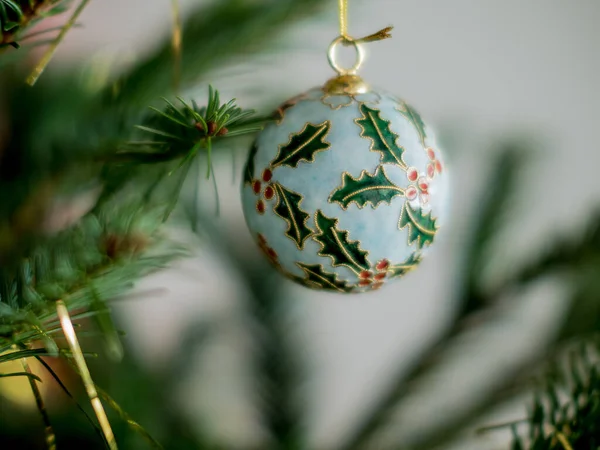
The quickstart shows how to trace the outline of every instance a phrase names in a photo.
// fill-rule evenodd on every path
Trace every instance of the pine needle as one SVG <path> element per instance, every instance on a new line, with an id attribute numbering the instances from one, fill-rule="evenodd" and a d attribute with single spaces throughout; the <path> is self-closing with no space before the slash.
<path id="1" fill-rule="evenodd" d="M 163 449 L 163 447 L 157 440 L 152 437 L 146 429 L 137 422 L 127 413 L 119 405 L 106 391 L 96 386 L 96 389 L 101 398 L 119 415 L 122 420 L 124 420 L 131 429 L 142 436 L 147 442 L 157 449 Z"/>
<path id="2" fill-rule="evenodd" d="M 77 400 L 71 393 L 66 386 L 59 377 L 49 364 L 40 357 L 36 356 L 37 361 L 46 369 L 56 382 L 65 394 L 74 402 L 76 406 L 84 415 L 88 421 L 92 426 L 102 441 L 106 443 L 105 437 L 101 430 L 97 425 L 94 420 Z"/>
<path id="3" fill-rule="evenodd" d="M 30 386 L 35 399 L 36 405 L 44 423 L 45 427 L 45 439 L 48 450 L 56 450 L 56 437 L 53 429 L 40 391 L 37 385 L 37 381 L 42 381 L 37 377 L 28 377 Z M 33 375 L 26 358 L 21 358 L 21 364 L 25 372 Z"/>
<path id="4" fill-rule="evenodd" d="M 82 0 L 81 2 L 65 25 L 63 26 L 61 31 L 32 72 L 25 81 L 32 87 L 37 81 L 51 60 L 59 46 L 69 30 L 74 26 L 77 19 L 87 5 L 90 0 Z"/>

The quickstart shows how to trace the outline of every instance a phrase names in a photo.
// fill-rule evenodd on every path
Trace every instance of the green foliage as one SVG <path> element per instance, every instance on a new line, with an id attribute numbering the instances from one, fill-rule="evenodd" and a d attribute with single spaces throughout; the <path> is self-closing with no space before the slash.
<path id="1" fill-rule="evenodd" d="M 579 350 L 572 350 L 566 363 L 549 371 L 545 388 L 538 391 L 530 408 L 531 414 L 527 421 L 527 443 L 525 443 L 522 435 L 515 431 L 513 444 L 513 448 L 528 448 L 538 450 L 562 450 L 566 448 L 577 449 L 596 449 L 600 444 L 600 435 L 597 430 L 600 419 L 600 366 L 597 362 L 598 346 L 596 341 L 595 345 L 582 344 Z"/>
<path id="2" fill-rule="evenodd" d="M 302 196 L 284 187 L 279 183 L 275 183 L 274 186 L 277 197 L 277 203 L 274 208 L 274 212 L 288 223 L 288 228 L 285 234 L 296 243 L 299 249 L 302 249 L 306 240 L 314 233 L 306 224 L 310 215 L 301 209 L 301 204 L 303 200 Z"/>
<path id="3" fill-rule="evenodd" d="M 409 256 L 405 262 L 401 264 L 393 264 L 389 266 L 388 270 L 390 278 L 400 277 L 404 276 L 409 272 L 415 269 L 421 261 L 421 255 L 416 252 Z"/>
<path id="4" fill-rule="evenodd" d="M 413 209 L 408 202 L 406 202 L 401 213 L 398 226 L 401 229 L 407 229 L 409 245 L 416 242 L 419 249 L 422 249 L 423 247 L 432 243 L 434 239 L 437 229 L 436 220 L 431 217 L 431 213 L 424 215 L 422 209 Z"/>
<path id="5" fill-rule="evenodd" d="M 370 269 L 370 265 L 367 259 L 368 252 L 361 249 L 360 242 L 349 240 L 349 231 L 338 229 L 338 219 L 325 216 L 319 209 L 315 217 L 315 222 L 318 232 L 313 238 L 322 246 L 319 252 L 319 256 L 327 256 L 331 258 L 332 266 L 345 266 L 354 271 L 357 275 L 362 271 Z"/>
<path id="6" fill-rule="evenodd" d="M 182 99 L 166 100 L 164 109 L 151 106 L 160 97 L 170 96 L 173 54 L 167 38 L 156 53 L 100 86 L 92 73 L 87 76 L 46 74 L 34 88 L 23 85 L 24 76 L 13 48 L 0 54 L 3 65 L 1 99 L 3 125 L 0 130 L 0 192 L 7 193 L 0 204 L 0 351 L 18 350 L 0 356 L 0 362 L 43 356 L 71 357 L 57 338 L 61 333 L 54 302 L 60 298 L 67 304 L 76 325 L 83 319 L 94 318 L 113 357 L 121 356 L 119 333 L 109 314 L 106 302 L 126 292 L 135 281 L 186 253 L 162 234 L 161 227 L 175 206 L 192 160 L 205 148 L 207 155 L 224 140 L 259 130 L 263 119 L 253 117 L 254 111 L 239 109 L 234 100 L 221 102 L 218 92 L 211 88 L 205 107 Z M 236 55 L 257 53 L 292 20 L 314 12 L 319 2 L 268 1 L 244 3 L 232 0 L 192 10 L 183 29 L 181 64 L 177 71 L 184 86 L 195 82 Z M 25 29 L 40 19 L 60 11 L 67 1 L 1 0 L 0 5 L 0 47 L 16 46 Z M 125 411 L 105 396 L 105 400 L 137 431 L 146 434 Z"/>
<path id="7" fill-rule="evenodd" d="M 0 0 L 0 52 L 4 47 L 11 46 L 17 49 L 19 48 L 19 42 L 24 36 L 24 32 L 44 18 L 64 12 L 70 0 Z"/>
<path id="8" fill-rule="evenodd" d="M 210 174 L 211 163 L 210 158 L 213 141 L 256 132 L 262 128 L 261 123 L 265 119 L 252 117 L 255 110 L 243 110 L 235 104 L 235 99 L 223 104 L 220 103 L 219 92 L 209 86 L 208 104 L 200 108 L 194 100 L 189 103 L 178 97 L 181 106 L 177 107 L 167 99 L 163 99 L 167 106 L 162 110 L 150 107 L 156 113 L 147 119 L 142 126 L 137 124 L 137 128 L 146 134 L 150 133 L 151 140 L 128 141 L 126 146 L 141 149 L 136 151 L 120 151 L 114 156 L 114 160 L 138 163 L 160 163 L 182 158 L 181 166 L 184 166 L 192 161 L 202 147 L 207 149 L 208 163 L 207 179 Z"/>
<path id="9" fill-rule="evenodd" d="M 425 124 L 420 115 L 416 110 L 405 102 L 401 100 L 401 109 L 397 109 L 415 128 L 419 136 L 419 138 L 423 146 L 426 146 L 426 140 L 427 136 L 425 128 Z"/>
<path id="10" fill-rule="evenodd" d="M 187 17 L 182 26 L 182 46 L 180 76 L 182 88 L 203 79 L 206 74 L 216 67 L 225 67 L 237 58 L 257 54 L 273 47 L 292 21 L 308 17 L 325 6 L 318 0 L 306 0 L 301 2 L 290 0 L 263 0 L 248 2 L 241 2 L 237 0 L 223 0 L 211 4 L 211 6 L 194 8 Z M 171 43 L 167 39 L 151 54 L 115 80 L 115 85 L 108 86 L 103 94 L 111 104 L 145 107 L 159 97 L 165 95 L 165 89 L 172 84 L 173 71 Z"/>
<path id="11" fill-rule="evenodd" d="M 297 167 L 300 162 L 304 161 L 309 163 L 314 161 L 317 152 L 326 150 L 330 148 L 330 143 L 325 140 L 331 126 L 330 121 L 324 121 L 323 123 L 315 125 L 307 123 L 301 131 L 292 135 L 289 142 L 285 145 L 280 146 L 276 158 L 269 164 L 273 168 L 283 165 L 294 168 Z"/>
<path id="12" fill-rule="evenodd" d="M 379 165 L 371 176 L 365 169 L 361 174 L 359 178 L 355 179 L 349 174 L 345 172 L 342 176 L 342 185 L 334 191 L 330 197 L 330 201 L 339 203 L 343 209 L 347 209 L 350 204 L 355 203 L 360 209 L 370 202 L 372 208 L 376 208 L 379 203 L 384 202 L 390 204 L 392 199 L 397 196 L 404 196 L 404 190 L 398 187 L 386 177 L 384 165 Z"/>
<path id="13" fill-rule="evenodd" d="M 304 280 L 305 285 L 309 287 L 317 287 L 321 289 L 337 292 L 349 292 L 353 289 L 343 281 L 338 280 L 337 274 L 326 272 L 321 264 L 313 264 L 313 265 L 297 262 L 297 264 L 304 272 L 306 277 Z"/>
<path id="14" fill-rule="evenodd" d="M 234 136 L 255 132 L 264 120 L 228 101 L 223 102 L 211 87 L 206 105 L 174 97 L 170 89 L 173 79 L 171 42 L 166 38 L 153 53 L 99 86 L 85 77 L 47 75 L 33 89 L 23 85 L 23 73 L 10 57 L 26 53 L 17 47 L 32 24 L 66 6 L 66 1 L 0 0 L 0 61 L 2 65 L 2 112 L 8 131 L 0 130 L 0 192 L 7 193 L 0 203 L 0 365 L 24 358 L 36 358 L 81 411 L 96 445 L 104 445 L 80 395 L 72 391 L 45 359 L 70 360 L 72 356 L 63 344 L 54 301 L 64 299 L 81 336 L 86 334 L 89 317 L 94 319 L 114 357 L 120 355 L 120 331 L 109 315 L 107 301 L 125 293 L 136 280 L 186 254 L 160 232 L 176 203 L 192 161 L 205 151 L 208 160 L 211 152 Z M 487 325 L 495 319 L 494 310 L 508 291 L 516 295 L 542 277 L 559 275 L 574 288 L 556 336 L 539 355 L 517 364 L 489 391 L 436 424 L 426 424 L 401 445 L 426 450 L 450 442 L 483 414 L 525 388 L 540 365 L 561 355 L 562 346 L 578 339 L 589 343 L 600 327 L 600 286 L 596 277 L 600 266 L 600 218 L 596 213 L 585 230 L 570 238 L 555 239 L 541 255 L 528 261 L 496 286 L 483 285 L 482 276 L 489 249 L 508 209 L 525 149 L 509 143 L 499 154 L 476 210 L 459 273 L 456 316 L 451 324 L 406 368 L 399 369 L 342 443 L 341 449 L 378 448 L 373 442 L 393 425 L 390 418 L 418 381 L 436 374 L 445 351 L 459 347 L 480 316 Z M 307 420 L 300 387 L 304 367 L 292 339 L 286 303 L 281 301 L 280 289 L 267 281 L 263 265 L 239 266 L 240 257 L 227 248 L 232 263 L 244 277 L 248 289 L 244 323 L 253 343 L 251 359 L 257 394 L 255 405 L 272 448 L 308 448 L 303 425 Z M 324 2 L 283 0 L 240 1 L 226 0 L 192 10 L 183 27 L 180 80 L 184 87 L 205 79 L 214 68 L 222 68 L 237 57 L 263 51 L 291 22 L 315 11 Z M 126 424 L 114 424 L 118 441 L 124 441 L 129 426 L 156 446 L 156 440 L 178 450 L 217 447 L 175 408 L 167 387 L 181 377 L 194 344 L 187 339 L 162 373 L 148 374 L 127 354 L 113 383 L 99 373 L 98 384 L 112 387 L 99 392 L 104 400 Z M 528 422 L 529 438 L 524 439 L 515 425 L 513 448 L 556 450 L 598 447 L 598 366 L 579 352 L 561 376 L 549 375 L 544 389 L 537 393 Z M 371 267 L 365 251 L 338 226 L 338 221 L 319 212 L 315 218 L 322 254 L 358 273 Z M 356 120 L 383 162 L 405 166 L 393 132 L 378 111 L 361 104 L 362 117 Z M 275 163 L 294 166 L 326 148 L 327 125 L 319 124 L 298 139 Z M 406 206 L 399 225 L 409 227 L 409 239 L 423 247 L 435 226 L 428 218 Z M 302 265 L 306 283 L 341 290 L 352 289 L 318 265 Z M 308 227 L 290 231 L 306 221 L 297 198 L 279 193 L 296 205 L 281 215 L 288 218 L 290 236 L 300 245 L 310 236 Z M 364 178 L 343 180 L 350 191 L 334 198 L 347 207 L 355 200 L 362 207 L 371 201 L 350 184 L 382 182 L 383 170 Z M 412 122 L 424 146 L 427 133 L 418 113 L 402 102 L 399 112 Z M 420 261 L 417 252 L 405 262 L 387 268 L 392 274 L 402 276 Z M 2 377 L 27 377 L 34 384 L 42 374 L 0 370 Z M 51 416 L 58 440 L 74 431 L 72 416 L 60 430 Z M 251 183 L 255 169 L 252 157 L 244 172 L 244 180 Z M 191 341 L 208 339 L 203 326 L 198 325 Z M 7 424 L 0 420 L 2 429 L 22 426 L 18 420 Z"/>
<path id="15" fill-rule="evenodd" d="M 593 331 L 598 315 L 596 307 L 589 309 L 593 305 L 598 305 L 597 277 L 591 274 L 598 271 L 600 248 L 600 221 L 595 214 L 590 220 L 587 230 L 577 234 L 578 239 L 556 239 L 546 252 L 521 266 L 516 275 L 502 282 L 499 288 L 491 290 L 481 282 L 487 251 L 503 222 L 511 205 L 519 171 L 528 152 L 523 146 L 509 141 L 499 149 L 493 162 L 488 188 L 483 190 L 480 205 L 471 221 L 471 239 L 465 249 L 461 267 L 457 272 L 462 277 L 457 294 L 458 306 L 454 320 L 420 355 L 408 368 L 402 367 L 348 435 L 340 448 L 344 450 L 370 448 L 373 439 L 391 427 L 390 418 L 416 383 L 433 376 L 440 370 L 442 357 L 447 350 L 454 350 L 476 326 L 482 328 L 498 319 L 494 307 L 500 303 L 506 292 L 518 293 L 526 286 L 544 276 L 558 273 L 576 275 L 573 279 L 579 287 L 570 300 L 564 323 L 560 327 L 556 341 L 548 343 L 547 348 L 532 358 L 518 362 L 486 393 L 480 395 L 466 407 L 446 417 L 439 423 L 416 431 L 410 440 L 404 439 L 403 447 L 426 450 L 450 443 L 483 415 L 527 388 L 533 375 L 542 363 L 554 357 L 564 340 Z M 475 322 L 473 318 L 480 317 L 484 311 L 488 314 L 487 320 Z M 579 328 L 578 324 L 584 315 L 587 326 Z"/>
<path id="16" fill-rule="evenodd" d="M 397 145 L 397 136 L 390 128 L 390 121 L 381 116 L 381 111 L 371 108 L 364 104 L 360 104 L 360 109 L 362 116 L 360 119 L 356 119 L 356 123 L 362 128 L 361 136 L 367 138 L 371 141 L 371 151 L 380 152 L 382 164 L 386 163 L 395 164 L 406 169 L 406 164 L 403 159 L 404 148 Z"/>

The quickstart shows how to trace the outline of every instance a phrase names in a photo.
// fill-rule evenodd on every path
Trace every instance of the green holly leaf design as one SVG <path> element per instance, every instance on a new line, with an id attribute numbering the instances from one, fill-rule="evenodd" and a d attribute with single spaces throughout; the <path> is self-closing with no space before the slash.
<path id="1" fill-rule="evenodd" d="M 274 212 L 288 222 L 288 228 L 285 234 L 294 241 L 299 249 L 302 251 L 305 241 L 314 233 L 306 224 L 309 214 L 302 210 L 300 205 L 304 198 L 297 193 L 285 188 L 280 183 L 274 183 L 273 186 L 278 198 L 277 203 L 274 207 Z"/>
<path id="2" fill-rule="evenodd" d="M 244 183 L 252 184 L 254 176 L 254 172 L 255 168 L 254 161 L 256 155 L 258 151 L 258 146 L 255 140 L 250 150 L 246 164 L 243 173 Z"/>
<path id="3" fill-rule="evenodd" d="M 364 207 L 369 202 L 374 210 L 380 202 L 386 202 L 390 204 L 392 199 L 397 196 L 404 196 L 404 189 L 400 188 L 388 179 L 383 166 L 379 165 L 372 176 L 365 170 L 362 171 L 360 177 L 356 179 L 346 172 L 342 174 L 342 186 L 336 189 L 329 198 L 329 202 L 338 202 L 344 211 L 351 203 L 356 203 L 359 209 Z"/>
<path id="4" fill-rule="evenodd" d="M 419 135 L 419 138 L 423 146 L 425 147 L 425 141 L 427 136 L 425 128 L 425 124 L 422 119 L 419 113 L 412 107 L 403 101 L 401 101 L 401 105 L 402 109 L 396 109 L 401 114 L 414 126 L 416 130 Z"/>
<path id="5" fill-rule="evenodd" d="M 306 286 L 309 287 L 338 292 L 350 292 L 353 288 L 337 278 L 337 274 L 326 272 L 321 264 L 306 264 L 299 262 L 295 263 L 305 272 L 305 278 L 298 279 Z"/>
<path id="6" fill-rule="evenodd" d="M 348 231 L 337 229 L 338 219 L 333 219 L 325 216 L 321 210 L 317 210 L 315 217 L 315 223 L 319 233 L 312 237 L 322 246 L 319 252 L 319 256 L 327 256 L 331 258 L 333 266 L 346 266 L 358 274 L 364 270 L 369 270 L 370 264 L 367 259 L 368 252 L 361 249 L 359 241 L 350 241 L 348 238 Z"/>
<path id="7" fill-rule="evenodd" d="M 399 229 L 401 230 L 408 226 L 408 241 L 409 245 L 417 241 L 417 247 L 420 249 L 433 242 L 437 230 L 436 223 L 436 219 L 431 217 L 431 212 L 428 214 L 423 214 L 422 209 L 414 210 L 407 201 L 402 210 L 399 222 Z"/>
<path id="8" fill-rule="evenodd" d="M 314 162 L 315 153 L 329 149 L 331 144 L 324 139 L 329 132 L 331 125 L 330 121 L 325 121 L 320 124 L 314 125 L 308 122 L 301 132 L 291 135 L 289 142 L 285 145 L 280 147 L 277 156 L 271 163 L 272 168 L 284 165 L 295 168 L 301 161 Z"/>
<path id="9" fill-rule="evenodd" d="M 407 164 L 402 160 L 404 148 L 396 144 L 398 136 L 390 130 L 390 121 L 386 120 L 381 117 L 381 111 L 369 107 L 362 103 L 359 108 L 363 118 L 355 119 L 355 121 L 362 129 L 360 136 L 368 138 L 372 141 L 370 150 L 380 152 L 381 154 L 381 163 L 389 163 L 398 165 L 406 170 Z"/>
<path id="10" fill-rule="evenodd" d="M 415 269 L 417 265 L 421 262 L 421 253 L 416 252 L 411 254 L 404 263 L 395 265 L 390 265 L 387 270 L 389 274 L 389 278 L 398 278 L 403 276 L 407 273 Z"/>

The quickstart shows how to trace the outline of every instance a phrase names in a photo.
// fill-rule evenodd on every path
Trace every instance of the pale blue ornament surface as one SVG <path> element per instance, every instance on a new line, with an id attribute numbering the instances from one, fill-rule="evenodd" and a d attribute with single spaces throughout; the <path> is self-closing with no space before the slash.
<path id="1" fill-rule="evenodd" d="M 447 208 L 447 176 L 442 155 L 433 135 L 415 110 L 393 95 L 375 91 L 353 95 L 329 95 L 321 88 L 315 88 L 283 104 L 276 112 L 277 120 L 271 123 L 258 135 L 246 165 L 241 192 L 245 217 L 250 231 L 276 268 L 288 277 L 309 287 L 342 292 L 362 292 L 377 288 L 415 268 L 435 237 Z"/>

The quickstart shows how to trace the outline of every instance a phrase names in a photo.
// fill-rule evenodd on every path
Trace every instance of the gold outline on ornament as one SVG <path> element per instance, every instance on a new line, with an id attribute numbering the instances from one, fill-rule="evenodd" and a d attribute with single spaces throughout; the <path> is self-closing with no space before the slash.
<path id="1" fill-rule="evenodd" d="M 364 135 L 366 129 L 357 121 L 366 119 L 370 119 L 373 123 L 377 133 L 384 144 L 393 156 L 393 153 L 387 144 L 381 133 L 381 132 L 375 123 L 369 112 L 369 117 L 364 115 L 361 109 L 363 105 L 372 110 L 381 113 L 381 109 L 371 108 L 364 102 L 360 102 L 358 107 L 361 117 L 353 120 L 358 125 L 361 130 L 360 137 L 370 140 L 369 151 L 380 153 L 380 164 L 384 164 L 382 160 L 384 157 L 382 151 L 373 149 L 374 145 L 374 139 Z M 399 162 L 394 154 L 394 158 L 398 162 L 394 164 L 406 172 L 408 166 L 402 157 L 407 150 L 403 146 L 399 145 L 397 146 L 403 150 Z M 395 136 L 394 143 L 399 139 L 399 135 L 390 129 L 390 132 Z M 380 118 L 389 125 L 391 125 L 391 121 L 383 118 L 380 113 Z"/>
<path id="2" fill-rule="evenodd" d="M 407 206 L 409 202 L 405 201 L 401 211 L 400 216 L 398 220 L 398 229 L 402 231 L 406 228 L 414 225 L 416 229 L 425 234 L 435 237 L 440 227 L 434 225 L 435 228 L 433 232 L 429 230 L 422 228 L 408 211 L 408 207 Z M 410 246 L 416 242 L 418 249 L 429 247 L 433 241 L 433 237 L 431 240 L 421 244 L 421 234 L 415 239 L 411 242 L 410 239 L 410 227 L 407 234 L 407 245 Z M 403 215 L 405 211 L 410 219 L 407 224 L 402 227 L 400 225 Z M 432 211 L 429 211 L 429 215 L 432 220 L 437 220 L 437 217 L 431 217 Z"/>
<path id="3" fill-rule="evenodd" d="M 371 200 L 368 200 L 361 206 L 356 199 L 351 201 L 345 207 L 342 202 L 336 200 L 332 200 L 333 195 L 338 191 L 342 189 L 346 186 L 347 179 L 343 175 L 348 175 L 353 181 L 358 182 L 365 176 L 365 174 L 371 177 L 375 177 L 380 168 L 384 177 L 394 187 L 384 186 L 372 186 L 359 190 L 351 195 L 357 195 L 368 190 L 380 189 L 392 189 L 400 192 L 400 196 L 405 197 L 405 190 L 397 186 L 390 180 L 385 171 L 385 168 L 383 164 L 379 164 L 372 175 L 365 169 L 362 170 L 358 178 L 353 177 L 349 172 L 345 171 L 342 174 L 342 185 L 337 187 L 330 195 L 328 199 L 328 203 L 337 203 L 344 211 L 348 210 L 349 206 L 356 202 L 358 209 L 363 209 L 370 203 L 372 209 L 375 210 L 380 203 L 385 203 L 391 206 L 391 201 L 395 196 L 388 200 L 383 199 L 374 204 Z"/>
<path id="4" fill-rule="evenodd" d="M 281 152 L 282 147 L 289 146 L 294 136 L 302 134 L 307 129 L 309 125 L 319 128 L 315 134 L 305 143 L 283 160 L 275 165 L 271 162 L 268 167 L 273 170 L 282 165 L 284 161 L 301 150 L 317 138 L 322 129 L 327 128 L 327 132 L 322 137 L 324 144 L 327 144 L 327 147 L 323 149 L 317 150 L 313 153 L 311 159 L 301 158 L 295 166 L 287 165 L 293 169 L 297 169 L 299 163 L 303 161 L 310 163 L 315 162 L 315 155 L 320 152 L 326 151 L 331 148 L 331 143 L 325 140 L 331 129 L 331 120 L 326 120 L 319 124 L 314 124 L 310 122 L 306 123 L 301 131 L 297 132 L 291 132 L 287 144 L 279 144 L 277 153 L 272 161 L 277 160 Z"/>
<path id="5" fill-rule="evenodd" d="M 284 234 L 289 239 L 293 241 L 298 250 L 303 250 L 307 239 L 311 238 L 316 232 L 307 225 L 308 219 L 312 216 L 308 212 L 301 210 L 301 204 L 304 200 L 304 196 L 298 192 L 292 190 L 285 187 L 286 190 L 301 197 L 300 201 L 298 203 L 298 209 L 306 214 L 306 218 L 302 221 L 302 225 L 306 227 L 311 233 L 302 239 L 300 244 L 286 233 L 291 230 L 292 223 L 297 235 L 300 236 L 300 232 L 297 221 L 293 219 L 293 217 L 290 213 L 290 225 Z M 282 197 L 288 210 L 291 211 L 291 208 L 286 198 L 280 192 L 284 187 L 278 182 L 272 183 L 277 197 L 277 201 L 272 208 L 275 215 L 287 222 L 287 219 L 279 214 L 275 209 L 279 207 Z"/>
<path id="6" fill-rule="evenodd" d="M 320 98 L 320 102 L 324 105 L 329 107 L 331 110 L 336 111 L 344 107 L 350 106 L 356 101 L 351 94 L 330 94 L 325 92 Z M 347 97 L 349 102 L 340 104 L 336 106 L 330 103 L 326 102 L 326 100 L 331 97 Z"/>
<path id="7" fill-rule="evenodd" d="M 285 117 L 285 111 L 291 108 L 301 101 L 309 98 L 309 91 L 307 91 L 291 98 L 285 101 L 280 105 L 276 109 L 272 115 L 278 114 L 279 118 L 274 119 L 277 126 L 281 125 Z"/>
<path id="8" fill-rule="evenodd" d="M 361 273 L 356 271 L 354 267 L 352 267 L 347 264 L 336 264 L 333 256 L 324 254 L 321 253 L 325 246 L 321 242 L 316 239 L 318 235 L 323 235 L 323 230 L 318 226 L 317 216 L 320 211 L 328 219 L 334 219 L 335 221 L 333 229 L 345 234 L 346 232 L 348 237 L 350 234 L 349 230 L 342 230 L 338 228 L 339 218 L 331 218 L 325 215 L 322 210 L 317 209 L 314 214 L 314 218 L 315 227 L 318 232 L 314 232 L 311 237 L 320 247 L 318 252 L 318 256 L 332 258 L 332 267 L 345 266 L 358 276 Z M 362 241 L 358 240 L 353 241 L 349 240 L 349 243 L 358 243 L 359 248 L 366 252 L 365 259 L 368 264 L 367 269 L 362 268 L 362 266 L 355 262 L 356 266 L 361 268 L 361 271 L 368 270 L 373 266 L 368 258 L 370 251 L 362 249 Z M 333 233 L 336 241 L 342 251 L 349 260 L 354 261 L 354 259 L 349 255 L 340 241 L 336 233 Z"/>
<path id="9" fill-rule="evenodd" d="M 309 283 L 308 275 L 308 271 L 309 272 L 321 279 L 334 288 L 337 292 L 347 293 L 347 291 L 338 287 L 325 278 L 301 265 L 307 266 L 307 264 L 302 262 L 296 261 L 296 265 L 303 271 L 305 276 L 302 280 Z M 339 274 L 332 272 L 331 274 L 335 276 L 335 280 L 345 284 L 345 288 L 353 288 L 354 286 L 350 284 L 347 280 L 342 279 L 338 279 Z M 313 264 L 320 268 L 323 272 L 327 273 L 324 268 L 323 264 Z M 322 290 L 328 290 L 324 289 L 319 285 L 316 287 Z"/>
<path id="10" fill-rule="evenodd" d="M 332 110 L 336 111 L 342 108 L 350 106 L 355 103 L 369 103 L 374 105 L 378 105 L 381 103 L 382 97 L 378 92 L 370 91 L 365 93 L 357 94 L 331 94 L 327 92 L 323 89 L 324 94 L 320 97 L 320 101 L 323 105 L 327 106 Z M 326 101 L 327 99 L 333 97 L 348 97 L 348 103 L 343 103 L 336 106 Z M 377 100 L 373 101 L 363 101 L 356 98 L 357 96 L 370 95 L 370 94 L 377 95 Z"/>

